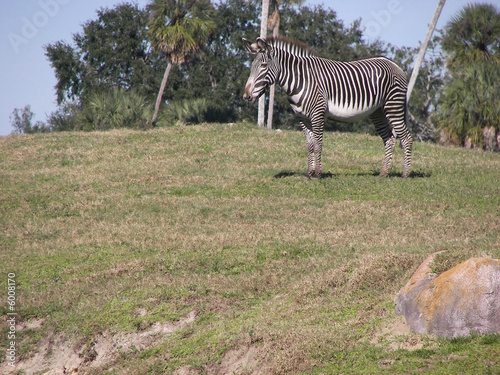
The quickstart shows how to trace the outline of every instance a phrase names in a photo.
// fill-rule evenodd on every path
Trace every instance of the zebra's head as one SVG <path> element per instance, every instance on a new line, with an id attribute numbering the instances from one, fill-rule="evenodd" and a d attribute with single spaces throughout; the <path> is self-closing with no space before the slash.
<path id="1" fill-rule="evenodd" d="M 243 41 L 246 49 L 252 54 L 256 55 L 251 67 L 250 75 L 247 81 L 245 88 L 244 99 L 253 102 L 263 94 L 267 87 L 273 84 L 276 80 L 278 70 L 277 65 L 274 59 L 274 51 L 272 46 L 263 38 L 257 38 L 255 43 L 243 38 Z"/>

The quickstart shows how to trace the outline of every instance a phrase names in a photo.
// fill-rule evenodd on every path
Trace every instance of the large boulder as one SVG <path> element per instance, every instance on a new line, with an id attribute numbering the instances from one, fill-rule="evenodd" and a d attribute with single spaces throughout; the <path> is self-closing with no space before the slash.
<path id="1" fill-rule="evenodd" d="M 436 253 L 429 256 L 421 265 L 405 286 L 398 293 L 396 301 L 396 314 L 404 315 L 409 328 L 416 333 L 429 334 L 451 338 L 451 337 L 466 336 L 474 332 L 481 334 L 500 333 L 500 260 L 485 258 L 471 258 L 438 276 L 432 273 L 430 267 Z"/>

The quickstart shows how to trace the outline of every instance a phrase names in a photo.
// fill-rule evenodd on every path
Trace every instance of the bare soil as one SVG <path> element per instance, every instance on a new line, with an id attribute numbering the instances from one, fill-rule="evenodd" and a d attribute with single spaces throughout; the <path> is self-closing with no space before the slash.
<path id="1" fill-rule="evenodd" d="M 122 353 L 128 353 L 134 350 L 144 350 L 162 342 L 167 339 L 170 334 L 187 326 L 194 322 L 197 312 L 193 310 L 176 322 L 156 323 L 146 330 L 140 332 L 128 333 L 124 332 L 113 334 L 107 331 L 96 336 L 90 345 L 79 346 L 74 344 L 72 338 L 65 334 L 51 332 L 39 340 L 36 352 L 32 353 L 31 357 L 18 362 L 14 368 L 8 366 L 6 362 L 0 364 L 0 374 L 15 373 L 23 371 L 27 374 L 42 373 L 46 375 L 67 374 L 79 374 L 92 373 L 96 370 L 112 363 L 118 359 Z M 43 324 L 43 318 L 22 324 L 17 327 L 18 331 L 41 328 Z"/>

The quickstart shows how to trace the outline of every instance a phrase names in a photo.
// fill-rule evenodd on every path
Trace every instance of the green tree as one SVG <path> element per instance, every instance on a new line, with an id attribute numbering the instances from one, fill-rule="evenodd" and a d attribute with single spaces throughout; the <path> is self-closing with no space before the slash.
<path id="1" fill-rule="evenodd" d="M 14 134 L 25 134 L 40 133 L 49 132 L 50 128 L 46 126 L 43 122 L 37 121 L 34 125 L 32 122 L 34 114 L 31 110 L 31 105 L 26 105 L 23 109 L 15 108 L 10 116 L 10 120 L 11 124 L 14 129 Z"/>
<path id="2" fill-rule="evenodd" d="M 436 123 L 442 129 L 441 140 L 446 143 L 451 143 L 459 145 L 465 145 L 469 143 L 471 147 L 479 147 L 483 142 L 484 129 L 493 128 L 496 134 L 500 129 L 500 86 L 497 81 L 500 76 L 500 65 L 482 61 L 462 69 L 460 73 L 460 78 L 451 80 L 445 85 L 444 93 L 439 100 L 440 107 L 436 117 Z"/>
<path id="3" fill-rule="evenodd" d="M 450 74 L 449 78 L 445 84 L 434 120 L 441 131 L 440 137 L 442 141 L 468 146 L 477 147 L 483 143 L 483 135 L 486 131 L 495 135 L 500 129 L 500 108 L 499 104 L 500 90 L 498 79 L 500 75 L 500 13 L 495 6 L 487 4 L 472 4 L 465 7 L 447 23 L 442 40 L 442 48 L 448 55 L 447 61 Z"/>
<path id="4" fill-rule="evenodd" d="M 209 0 L 155 0 L 148 6 L 151 13 L 151 19 L 148 32 L 153 48 L 158 51 L 164 54 L 168 62 L 157 97 L 152 122 L 154 125 L 156 123 L 166 84 L 173 64 L 181 65 L 185 60 L 188 54 L 198 49 L 201 43 L 205 40 L 215 27 L 215 23 L 211 20 L 212 12 L 212 7 Z"/>
<path id="5" fill-rule="evenodd" d="M 354 21 L 351 25 L 346 26 L 342 20 L 338 18 L 337 13 L 333 10 L 317 5 L 313 7 L 305 6 L 294 6 L 293 4 L 283 3 L 281 15 L 282 24 L 287 26 L 283 32 L 283 36 L 297 40 L 316 50 L 320 55 L 331 59 L 345 61 L 366 57 L 367 55 L 386 52 L 381 43 L 366 44 L 364 40 L 359 19 Z"/>
<path id="6" fill-rule="evenodd" d="M 45 46 L 46 54 L 54 70 L 57 81 L 55 88 L 57 99 L 57 103 L 61 104 L 66 101 L 78 99 L 81 94 L 83 89 L 84 69 L 84 63 L 80 59 L 79 53 L 70 45 L 62 41 L 58 41 L 56 42 Z"/>
<path id="7" fill-rule="evenodd" d="M 449 55 L 448 66 L 452 69 L 459 69 L 464 66 L 470 65 L 471 62 L 488 61 L 496 64 L 500 63 L 500 11 L 492 4 L 471 4 L 466 6 L 448 22 L 444 30 L 444 35 L 442 41 L 442 47 Z"/>
<path id="8" fill-rule="evenodd" d="M 101 9 L 97 11 L 97 19 L 86 22 L 83 26 L 83 31 L 73 36 L 74 45 L 59 41 L 45 46 L 46 54 L 54 70 L 57 79 L 56 90 L 58 103 L 75 101 L 83 105 L 87 96 L 93 93 L 108 90 L 115 87 L 127 90 L 133 89 L 147 96 L 153 96 L 156 89 L 155 83 L 164 68 L 158 54 L 152 51 L 146 39 L 147 11 L 138 9 L 137 5 L 122 3 L 111 9 Z"/>

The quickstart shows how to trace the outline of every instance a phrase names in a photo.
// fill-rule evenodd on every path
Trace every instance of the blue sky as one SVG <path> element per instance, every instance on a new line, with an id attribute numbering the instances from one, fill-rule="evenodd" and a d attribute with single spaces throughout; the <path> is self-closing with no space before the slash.
<path id="1" fill-rule="evenodd" d="M 112 8 L 124 0 L 24 0 L 20 1 L 2 0 L 0 6 L 0 86 L 1 93 L 0 110 L 0 136 L 11 134 L 12 129 L 9 118 L 14 108 L 22 108 L 29 103 L 37 121 L 45 121 L 48 114 L 57 108 L 54 87 L 56 83 L 53 71 L 44 54 L 43 46 L 59 40 L 72 41 L 72 35 L 81 31 L 81 26 L 85 21 L 96 18 L 96 10 L 105 7 Z M 306 0 L 305 5 L 321 4 L 336 11 L 339 17 L 347 25 L 361 17 L 366 39 L 371 40 L 379 39 L 397 46 L 418 46 L 423 39 L 438 1 L 434 0 L 322 0 Z M 442 28 L 451 17 L 465 5 L 474 1 L 466 0 L 448 0 L 439 19 L 438 28 Z M 143 7 L 150 1 L 146 0 L 137 0 L 138 6 Z M 497 4 L 500 0 L 493 0 Z"/>

